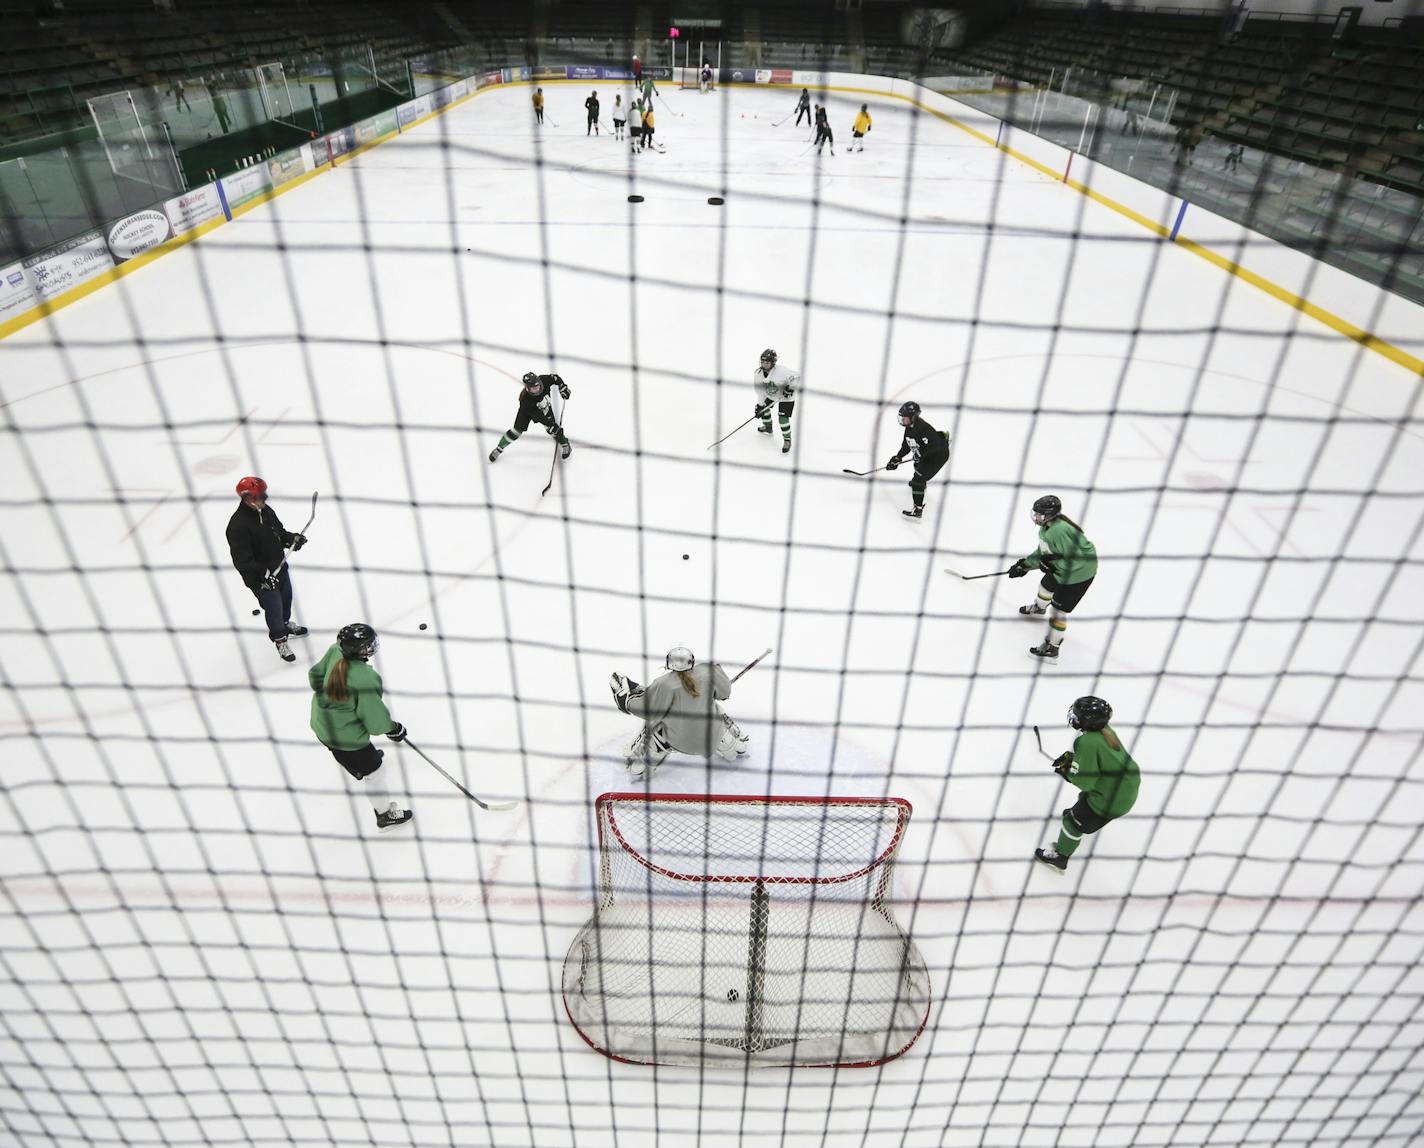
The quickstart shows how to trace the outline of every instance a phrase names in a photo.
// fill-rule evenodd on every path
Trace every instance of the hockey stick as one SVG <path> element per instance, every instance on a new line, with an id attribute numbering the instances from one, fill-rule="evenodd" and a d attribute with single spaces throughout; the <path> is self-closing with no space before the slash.
<path id="1" fill-rule="evenodd" d="M 670 113 L 682 119 L 683 114 L 674 109 L 665 101 L 660 92 L 655 89 L 655 94 L 659 100 Z"/>
<path id="2" fill-rule="evenodd" d="M 758 664 L 767 656 L 773 652 L 772 648 L 767 648 L 764 652 L 746 666 L 730 679 L 731 683 L 734 683 Z"/>
<path id="3" fill-rule="evenodd" d="M 890 469 L 890 468 L 883 466 L 866 472 L 857 472 L 847 468 L 843 468 L 842 472 L 851 475 L 861 477 Z"/>
<path id="4" fill-rule="evenodd" d="M 554 453 L 551 463 L 550 475 L 547 483 L 541 492 L 541 498 L 546 495 L 552 486 L 558 461 L 562 452 L 559 437 L 562 432 L 562 417 L 568 400 L 564 399 L 560 414 L 560 421 L 556 426 L 556 431 L 554 435 Z"/>
<path id="5" fill-rule="evenodd" d="M 405 738 L 402 742 L 407 745 L 465 795 L 483 809 L 487 811 L 507 811 L 517 808 L 521 803 L 517 801 L 509 802 L 486 802 L 475 795 L 460 782 L 425 754 L 416 744 Z"/>
<path id="6" fill-rule="evenodd" d="M 1039 752 L 1046 758 L 1050 760 L 1056 760 L 1052 755 L 1048 754 L 1046 750 L 1043 748 L 1040 731 L 1038 726 L 1034 725 L 1033 730 Z"/>
<path id="7" fill-rule="evenodd" d="M 950 568 L 945 568 L 945 572 L 958 577 L 964 580 L 975 580 L 992 577 L 1002 576 L 1010 572 L 1006 570 L 971 576 L 963 574 Z"/>
<path id="8" fill-rule="evenodd" d="M 318 492 L 314 491 L 311 500 L 311 512 L 307 521 L 299 533 L 304 537 L 315 517 Z M 268 577 L 275 577 L 287 564 L 288 555 L 285 551 L 283 559 L 279 566 Z M 258 615 L 263 611 L 259 608 L 252 611 L 253 617 Z"/>
<path id="9" fill-rule="evenodd" d="M 753 416 L 724 436 L 708 446 L 706 449 L 710 450 L 714 447 L 725 441 L 738 431 L 761 417 L 760 413 Z"/>

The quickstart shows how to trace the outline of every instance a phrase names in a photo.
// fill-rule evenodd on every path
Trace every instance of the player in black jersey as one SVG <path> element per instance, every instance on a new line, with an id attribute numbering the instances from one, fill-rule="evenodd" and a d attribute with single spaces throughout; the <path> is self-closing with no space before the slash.
<path id="1" fill-rule="evenodd" d="M 566 460 L 571 453 L 571 447 L 552 411 L 551 392 L 556 389 L 566 402 L 572 391 L 558 374 L 536 374 L 531 372 L 524 375 L 518 409 L 513 427 L 507 430 L 489 456 L 489 461 L 493 464 L 508 445 L 522 436 L 532 421 L 543 425 L 547 433 L 555 436 L 560 448 L 561 457 Z"/>
<path id="2" fill-rule="evenodd" d="M 949 457 L 949 440 L 946 432 L 937 430 L 921 417 L 921 406 L 913 401 L 907 401 L 900 406 L 898 414 L 900 424 L 904 428 L 904 438 L 901 448 L 886 464 L 886 469 L 894 471 L 908 454 L 914 454 L 914 473 L 909 483 L 914 507 L 901 513 L 912 520 L 922 519 L 926 484 L 943 468 Z"/>

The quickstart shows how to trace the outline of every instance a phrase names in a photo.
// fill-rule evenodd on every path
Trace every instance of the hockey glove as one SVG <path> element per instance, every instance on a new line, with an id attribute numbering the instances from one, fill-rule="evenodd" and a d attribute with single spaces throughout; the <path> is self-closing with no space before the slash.
<path id="1" fill-rule="evenodd" d="M 261 581 L 260 586 L 261 590 L 270 592 L 278 590 L 278 583 L 277 576 L 274 574 L 268 576 Z"/>
<path id="2" fill-rule="evenodd" d="M 404 741 L 407 736 L 407 730 L 401 723 L 397 722 L 391 730 L 387 731 L 386 736 L 391 740 L 398 743 Z"/>
<path id="3" fill-rule="evenodd" d="M 902 460 L 899 456 L 892 457 L 886 464 L 884 468 L 888 471 L 893 471 L 898 468 L 902 461 Z"/>
<path id="4" fill-rule="evenodd" d="M 571 389 L 560 379 L 557 384 L 561 396 L 566 402 L 571 396 Z"/>
<path id="5" fill-rule="evenodd" d="M 295 551 L 299 551 L 308 541 L 304 534 L 297 534 L 293 535 L 292 548 Z"/>
<path id="6" fill-rule="evenodd" d="M 1008 577 L 1012 579 L 1024 577 L 1029 572 L 1029 567 L 1023 559 L 1019 559 L 1008 570 Z"/>
<path id="7" fill-rule="evenodd" d="M 763 402 L 758 402 L 754 409 L 756 417 L 760 417 L 766 414 L 770 409 L 772 405 L 772 400 L 768 399 Z"/>
<path id="8" fill-rule="evenodd" d="M 558 435 L 561 431 L 561 427 L 556 423 L 545 424 L 546 433 L 550 435 Z"/>
<path id="9" fill-rule="evenodd" d="M 1052 768 L 1062 777 L 1068 778 L 1074 759 L 1072 751 L 1066 751 L 1054 760 Z"/>

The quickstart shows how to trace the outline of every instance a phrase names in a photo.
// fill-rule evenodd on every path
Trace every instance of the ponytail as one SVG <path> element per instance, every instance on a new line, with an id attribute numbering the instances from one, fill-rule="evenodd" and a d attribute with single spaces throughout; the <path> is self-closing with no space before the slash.
<path id="1" fill-rule="evenodd" d="M 1066 515 L 1060 513 L 1056 518 L 1070 525 L 1081 534 L 1083 531 L 1080 525 Z"/>
<path id="2" fill-rule="evenodd" d="M 329 671 L 325 684 L 326 697 L 331 701 L 339 703 L 347 701 L 349 697 L 347 681 L 349 667 L 349 663 L 343 656 Z"/>
<path id="3" fill-rule="evenodd" d="M 1115 751 L 1119 751 L 1123 748 L 1120 740 L 1111 728 L 1104 726 L 1101 732 L 1104 740 L 1111 749 Z"/>
<path id="4" fill-rule="evenodd" d="M 675 671 L 685 691 L 693 697 L 699 697 L 699 691 L 697 683 L 695 679 L 689 671 L 681 670 Z"/>

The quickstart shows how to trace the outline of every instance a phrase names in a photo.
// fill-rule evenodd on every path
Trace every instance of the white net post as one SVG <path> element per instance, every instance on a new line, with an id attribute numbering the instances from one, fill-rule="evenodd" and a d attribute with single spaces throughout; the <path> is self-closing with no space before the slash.
<path id="1" fill-rule="evenodd" d="M 893 917 L 889 901 L 895 857 L 909 825 L 910 806 L 900 799 L 745 797 L 689 795 L 604 794 L 597 802 L 600 886 L 596 912 L 577 935 L 564 962 L 563 987 L 566 1010 L 577 1031 L 592 1047 L 618 1060 L 668 1064 L 873 1065 L 902 1055 L 918 1037 L 929 1011 L 929 979 L 923 958 Z"/>
<path id="2" fill-rule="evenodd" d="M 127 90 L 90 98 L 86 101 L 112 172 L 116 175 L 126 174 L 125 170 L 152 158 L 151 148 L 140 116 L 131 93 Z"/>
<path id="3" fill-rule="evenodd" d="M 258 65 L 255 69 L 265 114 L 269 120 L 294 126 L 294 105 L 285 75 L 284 66 L 280 61 Z"/>

